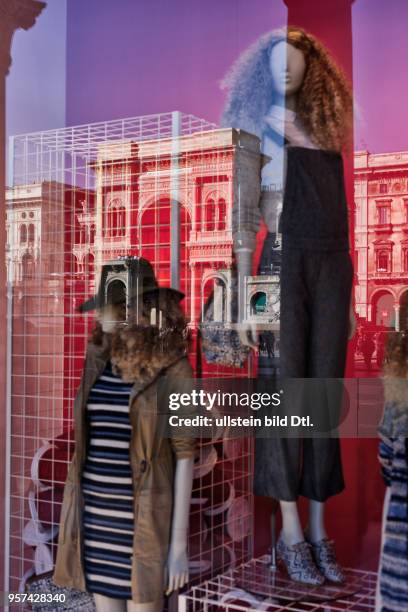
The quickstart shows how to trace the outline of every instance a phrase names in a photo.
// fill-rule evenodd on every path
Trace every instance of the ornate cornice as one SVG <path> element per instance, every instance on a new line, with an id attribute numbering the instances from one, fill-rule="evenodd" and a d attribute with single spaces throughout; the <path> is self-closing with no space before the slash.
<path id="1" fill-rule="evenodd" d="M 47 3 L 37 0 L 0 0 L 0 67 L 4 75 L 8 74 L 9 68 L 11 64 L 11 43 L 15 30 L 21 28 L 28 31 L 35 23 L 37 18 L 45 7 Z"/>

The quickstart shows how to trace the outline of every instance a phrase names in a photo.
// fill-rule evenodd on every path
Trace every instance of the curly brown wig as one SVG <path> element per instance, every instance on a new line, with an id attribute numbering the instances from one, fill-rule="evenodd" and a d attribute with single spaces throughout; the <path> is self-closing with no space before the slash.
<path id="1" fill-rule="evenodd" d="M 384 375 L 389 377 L 408 378 L 408 329 L 400 332 L 390 332 L 387 340 L 386 353 L 383 368 Z"/>
<path id="2" fill-rule="evenodd" d="M 306 64 L 305 78 L 297 95 L 296 112 L 301 122 L 313 142 L 321 148 L 336 151 L 349 150 L 351 145 L 353 104 L 351 88 L 343 72 L 330 55 L 326 47 L 313 36 L 300 27 L 288 26 L 265 34 L 240 56 L 220 85 L 228 91 L 226 104 L 221 120 L 221 125 L 243 129 L 255 134 L 261 138 L 263 129 L 263 119 L 274 102 L 275 94 L 270 67 L 270 56 L 272 48 L 280 42 L 285 41 L 303 52 Z"/>
<path id="3" fill-rule="evenodd" d="M 161 327 L 150 324 L 150 315 L 152 307 L 158 306 L 153 295 L 144 298 L 140 322 L 128 324 L 121 321 L 117 323 L 111 333 L 110 357 L 113 369 L 125 382 L 141 381 L 151 378 L 155 373 L 171 364 L 177 358 L 186 354 L 189 346 L 190 335 L 185 317 L 179 304 L 179 299 L 169 294 L 166 299 L 165 308 L 161 309 L 162 315 Z M 97 345 L 101 345 L 104 334 L 101 323 L 97 321 L 92 332 L 90 341 Z M 117 309 L 118 317 L 123 318 L 123 310 Z"/>

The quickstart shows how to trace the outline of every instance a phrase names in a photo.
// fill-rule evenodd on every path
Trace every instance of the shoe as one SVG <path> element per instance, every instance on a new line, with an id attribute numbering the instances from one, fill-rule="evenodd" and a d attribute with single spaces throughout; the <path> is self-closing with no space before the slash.
<path id="1" fill-rule="evenodd" d="M 279 538 L 276 546 L 277 558 L 283 562 L 291 579 L 294 581 L 304 584 L 319 586 L 323 584 L 325 580 L 323 575 L 319 571 L 316 566 L 311 551 L 311 547 L 309 543 L 305 541 L 300 542 L 294 545 L 286 545 L 281 536 Z"/>
<path id="2" fill-rule="evenodd" d="M 316 565 L 325 578 L 331 582 L 341 584 L 345 582 L 345 576 L 342 569 L 338 563 L 336 558 L 334 541 L 327 539 L 329 538 L 324 538 L 319 541 L 314 543 L 308 541 L 311 547 L 311 551 Z"/>

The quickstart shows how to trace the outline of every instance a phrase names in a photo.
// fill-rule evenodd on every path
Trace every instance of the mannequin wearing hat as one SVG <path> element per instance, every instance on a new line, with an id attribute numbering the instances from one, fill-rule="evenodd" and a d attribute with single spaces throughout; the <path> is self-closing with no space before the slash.
<path id="1" fill-rule="evenodd" d="M 186 323 L 179 302 L 185 296 L 177 290 L 158 287 L 152 268 L 146 260 L 138 257 L 135 267 L 130 259 L 123 266 L 129 274 L 127 287 L 116 278 L 109 278 L 108 265 L 103 268 L 98 294 L 80 306 L 80 312 L 96 309 L 96 322 L 90 343 L 91 350 L 104 355 L 99 377 L 94 383 L 85 401 L 88 435 L 80 487 L 84 502 L 83 522 L 78 528 L 83 530 L 82 575 L 80 580 L 93 595 L 97 612 L 157 612 L 163 609 L 163 595 L 183 587 L 188 580 L 187 537 L 192 484 L 195 441 L 190 438 L 168 439 L 161 436 L 154 420 L 157 392 L 155 385 L 162 375 L 171 380 L 192 378 L 192 370 L 186 355 L 188 340 Z M 62 567 L 67 555 L 61 551 L 65 544 L 59 541 L 54 583 L 78 586 Z"/>
<path id="2" fill-rule="evenodd" d="M 177 459 L 174 483 L 174 498 L 175 502 L 172 526 L 172 533 L 166 571 L 167 586 L 166 595 L 184 586 L 188 580 L 187 531 L 192 484 L 193 464 L 193 458 Z M 113 334 L 118 322 L 123 321 L 125 317 L 125 302 L 112 305 L 108 305 L 98 311 L 97 318 L 102 328 L 105 333 Z M 119 611 L 123 610 L 121 601 L 116 600 L 117 607 L 114 608 L 112 599 L 99 594 L 94 594 L 95 603 L 98 612 Z M 161 608 L 161 603 L 158 608 L 155 603 L 149 604 L 136 604 L 128 600 L 127 605 L 127 610 L 137 612 L 154 612 Z M 151 311 L 150 323 L 158 325 L 162 323 L 161 310 L 153 307 Z M 167 297 L 165 289 L 157 294 L 153 291 L 145 294 L 145 298 L 153 300 Z"/>

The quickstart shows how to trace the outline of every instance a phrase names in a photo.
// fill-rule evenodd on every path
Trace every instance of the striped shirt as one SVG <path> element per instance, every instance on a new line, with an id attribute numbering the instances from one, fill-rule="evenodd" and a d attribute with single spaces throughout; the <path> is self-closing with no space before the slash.
<path id="1" fill-rule="evenodd" d="M 88 399 L 86 411 L 89 431 L 87 456 L 82 475 L 82 486 L 85 506 L 83 518 L 84 540 L 84 564 L 88 591 L 119 599 L 131 599 L 131 573 L 134 525 L 132 473 L 129 452 L 131 426 L 129 418 L 129 396 L 133 383 L 126 383 L 113 373 L 110 360 L 102 374 L 91 389 Z"/>

